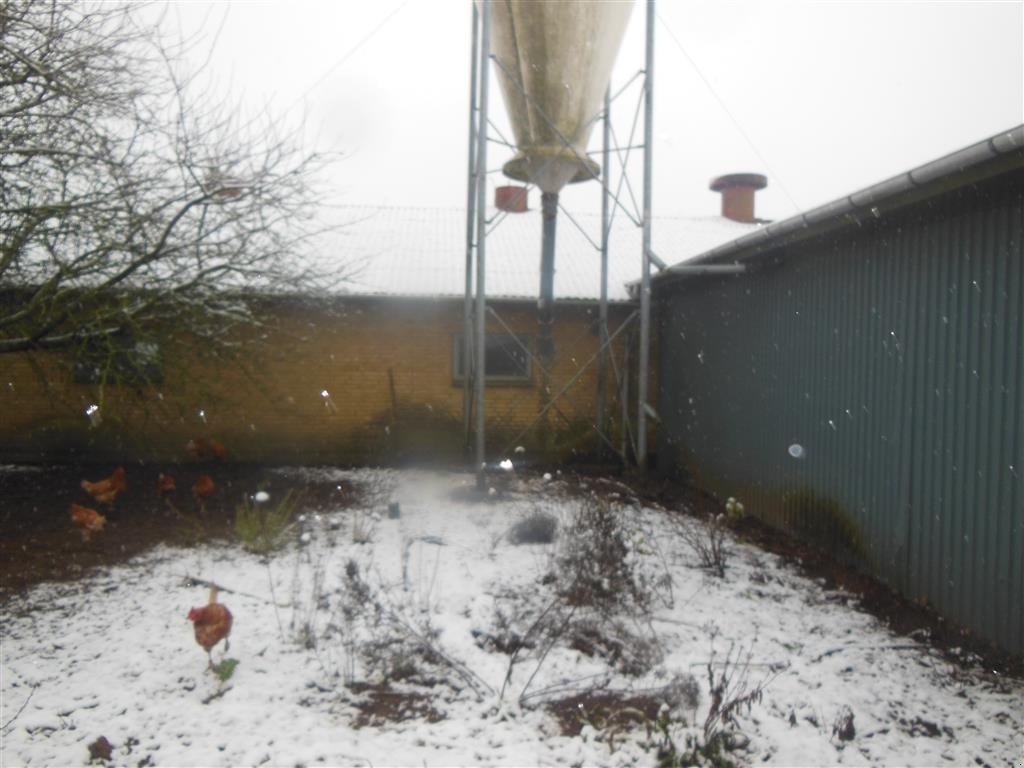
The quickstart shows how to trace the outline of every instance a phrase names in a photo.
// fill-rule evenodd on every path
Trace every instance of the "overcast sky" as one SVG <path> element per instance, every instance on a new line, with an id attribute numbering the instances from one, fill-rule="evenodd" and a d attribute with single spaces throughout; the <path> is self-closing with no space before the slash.
<path id="1" fill-rule="evenodd" d="M 1024 122 L 1024 1 L 912 2 L 726 2 L 722 0 L 659 0 L 655 43 L 654 214 L 698 216 L 717 214 L 719 197 L 706 189 L 710 178 L 726 172 L 755 171 L 769 176 L 769 188 L 758 194 L 758 215 L 776 220 L 839 197 Z M 346 0 L 342 2 L 172 3 L 164 23 L 192 32 L 200 29 L 213 49 L 209 70 L 218 91 L 243 100 L 245 110 L 267 106 L 285 122 L 304 120 L 310 144 L 344 154 L 331 176 L 341 203 L 465 207 L 466 190 L 471 4 L 462 0 Z M 644 2 L 637 1 L 613 77 L 613 90 L 643 68 Z M 574 186 L 562 199 L 572 209 L 598 209 L 600 187 L 592 183 Z M 623 143 L 638 102 L 636 85 L 612 107 Z M 492 88 L 492 120 L 507 127 L 497 85 Z M 488 167 L 499 168 L 512 152 L 491 144 Z M 640 165 L 629 176 L 639 191 Z M 591 146 L 597 148 L 601 133 L 595 130 Z"/>

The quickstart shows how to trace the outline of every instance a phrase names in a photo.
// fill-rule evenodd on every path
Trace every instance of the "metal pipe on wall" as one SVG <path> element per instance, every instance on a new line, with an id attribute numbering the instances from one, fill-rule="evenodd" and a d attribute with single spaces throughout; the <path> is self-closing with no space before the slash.
<path id="1" fill-rule="evenodd" d="M 477 77 L 479 38 L 479 20 L 477 8 L 473 3 L 472 9 L 471 82 L 470 94 L 467 190 L 467 206 L 463 332 L 462 361 L 463 385 L 463 446 L 466 458 L 469 456 L 473 401 L 472 388 L 473 331 L 473 253 L 476 217 L 475 201 L 476 197 L 476 145 Z"/>
<path id="2" fill-rule="evenodd" d="M 476 430 L 475 453 L 477 486 L 480 491 L 486 487 L 485 464 L 485 390 L 486 368 L 485 361 L 486 339 L 485 335 L 486 323 L 486 209 L 488 114 L 491 8 L 489 0 L 484 0 L 482 5 L 478 78 L 480 93 L 478 115 L 476 166 L 476 221 L 477 279 L 475 330 L 476 351 L 475 362 L 476 414 Z"/>
<path id="3" fill-rule="evenodd" d="M 646 32 L 644 94 L 643 216 L 642 255 L 642 268 L 640 298 L 640 334 L 638 356 L 637 429 L 637 463 L 641 470 L 647 469 L 647 413 L 648 379 L 650 359 L 650 289 L 651 272 L 650 265 L 652 174 L 654 45 L 655 0 L 646 0 Z"/>

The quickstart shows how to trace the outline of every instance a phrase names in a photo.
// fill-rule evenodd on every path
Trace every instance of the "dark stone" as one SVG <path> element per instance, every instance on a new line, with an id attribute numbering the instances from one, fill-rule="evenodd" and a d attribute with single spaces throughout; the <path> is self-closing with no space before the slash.
<path id="1" fill-rule="evenodd" d="M 106 763 L 112 759 L 113 746 L 104 736 L 100 736 L 93 742 L 88 745 L 88 749 L 90 758 L 90 763 L 98 760 Z"/>

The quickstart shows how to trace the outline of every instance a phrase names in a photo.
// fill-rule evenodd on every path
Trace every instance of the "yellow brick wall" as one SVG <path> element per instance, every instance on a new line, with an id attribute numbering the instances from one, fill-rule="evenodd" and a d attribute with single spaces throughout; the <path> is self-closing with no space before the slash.
<path id="1" fill-rule="evenodd" d="M 101 394 L 95 387 L 72 383 L 66 358 L 54 354 L 10 355 L 0 358 L 0 460 L 42 460 L 72 455 L 100 461 L 165 460 L 184 457 L 183 446 L 191 437 L 208 436 L 222 440 L 236 460 L 356 463 L 429 454 L 459 455 L 462 445 L 462 387 L 452 377 L 453 336 L 462 332 L 461 300 L 353 299 L 324 306 L 285 300 L 272 308 L 273 326 L 247 340 L 240 338 L 240 353 L 235 363 L 211 362 L 199 354 L 164 354 L 164 382 L 138 391 L 129 387 L 109 387 Z M 591 365 L 568 392 L 574 403 L 562 399 L 549 415 L 547 436 L 536 429 L 517 437 L 535 419 L 543 399 L 536 362 L 531 386 L 487 386 L 488 453 L 497 454 L 514 440 L 534 454 L 545 452 L 565 456 L 594 449 L 598 440 L 587 424 L 593 421 L 596 405 L 596 367 Z M 557 393 L 597 352 L 596 307 L 559 306 L 554 327 L 556 354 L 550 388 Z M 526 302 L 493 304 L 505 325 L 536 340 L 537 328 L 535 306 Z M 613 331 L 628 313 L 624 307 L 611 307 L 610 326 Z M 99 404 L 102 422 L 97 424 L 85 414 L 88 405 Z M 618 422 L 620 407 L 610 391 L 609 414 Z M 488 333 L 505 333 L 502 324 L 489 317 Z M 621 367 L 621 344 L 616 349 Z"/>

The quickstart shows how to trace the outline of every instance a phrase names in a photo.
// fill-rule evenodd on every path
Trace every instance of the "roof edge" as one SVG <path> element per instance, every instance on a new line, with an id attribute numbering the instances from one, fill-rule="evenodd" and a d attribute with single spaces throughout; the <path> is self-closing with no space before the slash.
<path id="1" fill-rule="evenodd" d="M 340 293 L 264 292 L 240 292 L 238 297 L 262 301 L 275 302 L 329 304 L 389 302 L 410 304 L 419 303 L 449 303 L 462 305 L 465 297 L 452 294 L 434 295 L 422 295 L 379 293 L 375 294 L 361 293 L 344 294 Z M 538 298 L 522 296 L 487 296 L 487 304 L 508 304 L 536 306 Z M 595 307 L 601 302 L 598 298 L 555 298 L 554 303 L 556 307 Z M 631 298 L 609 298 L 608 306 L 623 307 L 635 306 L 636 302 Z"/>
<path id="2" fill-rule="evenodd" d="M 756 231 L 700 254 L 686 263 L 697 265 L 729 259 L 738 260 L 752 256 L 771 247 L 803 240 L 841 226 L 857 224 L 864 218 L 874 219 L 880 215 L 879 206 L 892 210 L 936 191 L 948 191 L 969 183 L 1014 169 L 1013 156 L 1020 155 L 1019 161 L 1024 163 L 1024 123 L 851 194 L 780 221 L 765 225 Z M 668 271 L 653 276 L 656 282 L 683 278 L 681 274 Z"/>

